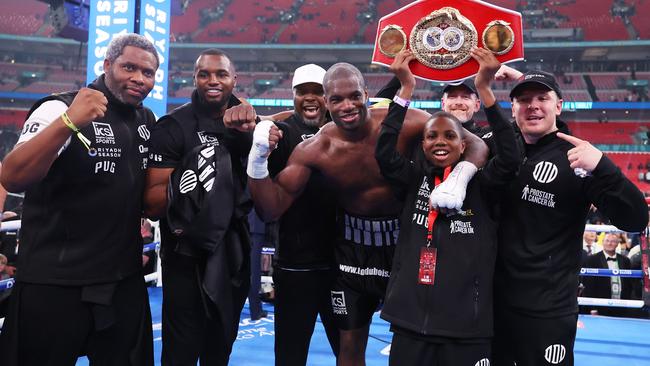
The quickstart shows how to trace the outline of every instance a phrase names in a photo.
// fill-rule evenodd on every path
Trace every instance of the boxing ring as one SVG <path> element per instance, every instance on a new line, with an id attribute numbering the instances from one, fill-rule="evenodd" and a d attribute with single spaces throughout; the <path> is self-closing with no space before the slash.
<path id="1" fill-rule="evenodd" d="M 650 366 L 650 320 L 588 315 L 579 315 L 574 353 L 576 365 L 603 366 Z M 230 364 L 234 365 L 267 366 L 273 359 L 274 327 L 273 305 L 265 303 L 263 305 L 269 316 L 256 321 L 251 320 L 247 302 L 240 317 L 239 333 L 234 346 Z M 392 335 L 389 330 L 389 324 L 380 318 L 378 311 L 373 317 L 366 355 L 367 365 L 387 365 Z M 155 364 L 160 366 L 161 332 L 162 282 L 159 263 L 156 271 L 144 277 L 154 286 L 148 287 L 152 316 L 154 339 Z M 642 236 L 642 243 L 644 247 L 643 270 L 614 270 L 590 268 L 581 268 L 580 276 L 618 276 L 644 279 L 644 297 L 646 302 L 650 301 L 647 289 L 649 285 L 647 251 L 648 245 L 646 236 Z M 334 365 L 335 359 L 332 354 L 323 328 L 319 320 L 313 335 L 307 364 L 311 366 Z M 624 308 L 648 308 L 647 304 L 642 300 L 622 300 L 579 297 L 579 305 L 615 307 Z M 587 225 L 586 230 L 605 232 L 621 231 L 609 225 Z M 155 230 L 154 242 L 143 247 L 143 252 L 159 250 L 159 230 Z M 2 223 L 2 231 L 19 230 L 20 226 L 19 220 Z M 0 281 L 0 292 L 13 287 L 13 279 Z M 78 366 L 88 365 L 87 359 L 83 357 L 76 362 Z M 273 254 L 273 248 L 263 248 L 263 254 Z M 268 282 L 272 281 L 271 277 L 263 276 L 263 281 Z M 3 319 L 0 319 L 1 328 Z"/>

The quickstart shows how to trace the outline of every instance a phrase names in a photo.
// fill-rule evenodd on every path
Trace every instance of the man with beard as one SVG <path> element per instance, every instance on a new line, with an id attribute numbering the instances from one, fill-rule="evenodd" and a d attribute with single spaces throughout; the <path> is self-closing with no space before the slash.
<path id="1" fill-rule="evenodd" d="M 279 366 L 306 365 L 309 347 L 317 316 L 320 316 L 334 354 L 338 354 L 339 334 L 333 320 L 330 293 L 333 284 L 334 254 L 333 250 L 335 227 L 335 202 L 318 180 L 312 179 L 308 183 L 302 196 L 295 201 L 279 220 L 279 238 L 274 257 L 275 315 L 275 364 Z M 271 176 L 277 175 L 287 164 L 289 157 L 298 144 L 314 136 L 327 120 L 322 81 L 326 71 L 316 64 L 307 64 L 296 69 L 293 76 L 294 112 L 290 117 L 276 124 L 284 136 L 269 158 Z"/>
<path id="2" fill-rule="evenodd" d="M 154 87 L 154 78 L 159 62 L 155 47 L 141 35 L 127 34 L 113 38 L 107 49 L 103 75 L 77 92 L 55 94 L 38 101 L 29 112 L 22 134 L 15 148 L 4 160 L 1 179 L 3 186 L 12 192 L 25 192 L 17 276 L 8 314 L 0 339 L 0 351 L 4 365 L 75 365 L 79 355 L 87 355 L 91 364 L 112 365 L 153 365 L 151 318 L 146 288 L 142 275 L 142 240 L 140 233 L 141 200 L 145 182 L 147 126 L 155 122 L 153 113 L 140 103 Z"/>
<path id="3" fill-rule="evenodd" d="M 382 301 L 390 273 L 393 253 L 399 229 L 398 216 L 401 210 L 401 204 L 381 175 L 373 153 L 382 121 L 388 109 L 368 109 L 365 81 L 358 69 L 348 63 L 337 63 L 328 70 L 323 81 L 326 105 L 334 122 L 325 125 L 316 136 L 298 145 L 290 156 L 286 167 L 272 180 L 267 169 L 267 156 L 280 139 L 280 130 L 269 121 L 259 122 L 254 133 L 254 144 L 249 156 L 248 168 L 249 184 L 258 213 L 267 220 L 278 219 L 304 191 L 311 178 L 318 180 L 331 192 L 340 211 L 337 222 L 337 238 L 335 242 L 335 258 L 338 266 L 334 288 L 331 293 L 333 309 L 342 336 L 337 365 L 364 365 L 369 326 L 373 313 Z M 413 109 L 408 111 L 398 145 L 401 152 L 409 149 L 422 134 L 424 123 L 431 117 L 427 112 Z M 478 162 L 477 156 L 486 156 L 486 148 L 478 138 L 470 134 L 475 152 L 471 155 Z M 408 101 L 397 99 L 397 103 L 408 105 Z"/>
<path id="4" fill-rule="evenodd" d="M 201 364 L 226 365 L 237 333 L 240 312 L 243 307 L 250 283 L 250 249 L 247 216 L 251 206 L 245 190 L 246 181 L 244 159 L 251 145 L 251 134 L 225 128 L 223 121 L 225 111 L 230 107 L 242 103 L 231 93 L 236 84 L 235 68 L 229 57 L 219 49 L 209 49 L 202 52 L 196 61 L 193 78 L 196 88 L 192 94 L 191 102 L 181 106 L 159 120 L 151 134 L 150 159 L 145 192 L 145 215 L 161 219 L 161 260 L 164 279 L 162 317 L 162 365 L 195 365 L 199 359 Z M 173 199 L 169 208 L 168 195 L 182 197 L 187 191 L 182 179 L 180 187 L 170 184 L 170 176 L 175 169 L 188 172 L 187 158 L 195 156 L 198 145 L 212 147 L 214 153 L 224 151 L 218 164 L 226 163 L 226 168 L 214 167 L 216 174 L 210 197 L 220 195 L 225 200 L 217 204 L 211 199 L 207 204 L 212 207 L 219 205 L 220 215 L 225 216 L 225 234 L 218 238 L 207 238 L 216 241 L 214 249 L 206 250 L 202 242 L 170 230 Z M 196 231 L 206 233 L 213 229 L 210 225 L 196 226 Z M 207 186 L 198 183 L 200 189 Z"/>

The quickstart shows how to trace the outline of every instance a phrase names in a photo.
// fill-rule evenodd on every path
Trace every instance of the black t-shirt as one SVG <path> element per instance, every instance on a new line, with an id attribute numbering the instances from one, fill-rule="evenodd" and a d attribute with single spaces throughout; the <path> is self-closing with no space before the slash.
<path id="1" fill-rule="evenodd" d="M 276 249 L 275 261 L 279 267 L 293 269 L 316 269 L 329 268 L 333 262 L 333 242 L 336 230 L 335 221 L 336 215 L 335 200 L 330 188 L 324 185 L 323 179 L 319 179 L 319 172 L 313 172 L 308 184 L 302 194 L 285 213 L 280 220 L 278 245 Z M 278 147 L 269 157 L 269 169 L 271 176 L 277 175 L 286 165 L 292 152 L 298 144 L 311 137 L 318 132 L 318 127 L 307 126 L 299 115 L 295 114 L 282 122 L 276 123 L 283 132 L 283 137 L 280 141 Z"/>
<path id="2" fill-rule="evenodd" d="M 233 197 L 243 198 L 239 203 L 239 208 L 246 216 L 251 206 L 248 196 L 244 193 L 247 180 L 245 170 L 246 158 L 252 143 L 252 134 L 230 129 L 224 126 L 222 118 L 214 119 L 209 113 L 209 107 L 202 105 L 195 90 L 192 96 L 192 102 L 179 107 L 167 115 L 163 116 L 152 129 L 150 144 L 149 166 L 153 168 L 175 168 L 181 163 L 183 157 L 199 145 L 208 142 L 215 142 L 226 147 L 230 154 L 234 186 Z M 171 244 L 176 242 L 176 238 L 170 231 L 166 222 L 163 218 L 161 227 L 162 247 L 165 251 Z M 228 106 L 229 107 L 242 103 L 232 94 Z"/>

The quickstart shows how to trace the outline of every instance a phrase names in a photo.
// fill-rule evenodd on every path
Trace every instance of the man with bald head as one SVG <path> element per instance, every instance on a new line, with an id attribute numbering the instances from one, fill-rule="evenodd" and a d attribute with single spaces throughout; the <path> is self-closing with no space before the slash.
<path id="1" fill-rule="evenodd" d="M 366 344 L 372 315 L 382 301 L 391 269 L 394 248 L 399 230 L 398 216 L 402 205 L 380 173 L 373 153 L 382 122 L 388 109 L 371 109 L 367 107 L 368 96 L 363 76 L 354 66 L 346 63 L 337 63 L 326 72 L 323 82 L 326 106 L 333 121 L 324 125 L 318 134 L 297 146 L 291 155 L 286 167 L 271 180 L 267 167 L 267 156 L 282 136 L 270 120 L 259 123 L 254 131 L 254 145 L 250 153 L 248 166 L 249 184 L 257 212 L 267 220 L 277 219 L 302 193 L 310 178 L 322 181 L 334 194 L 339 209 L 337 220 L 337 237 L 335 241 L 335 258 L 338 265 L 335 284 L 331 294 L 333 310 L 341 333 L 341 345 L 337 365 L 364 365 Z M 402 133 L 398 142 L 398 150 L 408 151 L 421 136 L 424 125 L 431 115 L 423 111 L 412 109 L 407 112 Z M 469 156 L 484 155 L 487 148 L 473 136 Z M 397 103 L 410 104 L 405 99 Z"/>
<path id="2" fill-rule="evenodd" d="M 162 117 L 151 131 L 149 164 L 145 193 L 145 213 L 148 217 L 161 218 L 161 260 L 164 279 L 162 313 L 162 365 L 196 365 L 199 359 L 201 364 L 227 365 L 232 346 L 237 334 L 240 313 L 243 307 L 250 283 L 250 249 L 247 217 L 251 207 L 250 200 L 245 192 L 246 179 L 242 162 L 251 146 L 251 134 L 225 128 L 223 120 L 226 109 L 241 103 L 232 93 L 236 83 L 235 66 L 225 53 L 217 49 L 208 49 L 201 53 L 196 62 L 193 76 L 195 87 L 190 102 Z M 190 197 L 196 193 L 196 197 L 221 197 L 223 201 L 215 203 L 214 199 L 199 201 L 200 210 L 189 225 L 182 227 L 178 218 L 193 212 L 183 211 L 183 207 L 198 205 L 182 205 L 183 197 Z M 219 227 L 209 220 L 201 221 L 201 213 L 206 211 L 223 225 Z M 210 157 L 219 156 L 214 167 L 210 162 Z M 205 169 L 195 173 L 197 166 Z M 212 174 L 213 180 L 205 179 Z"/>

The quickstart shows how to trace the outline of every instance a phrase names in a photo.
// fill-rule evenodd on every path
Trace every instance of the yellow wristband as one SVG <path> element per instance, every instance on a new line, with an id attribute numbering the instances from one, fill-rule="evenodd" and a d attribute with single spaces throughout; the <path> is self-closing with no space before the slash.
<path id="1" fill-rule="evenodd" d="M 63 113 L 61 116 L 61 118 L 66 126 L 72 130 L 73 132 L 78 133 L 80 130 L 73 124 L 71 120 L 67 114 L 67 112 L 63 112 Z"/>
<path id="2" fill-rule="evenodd" d="M 62 112 L 64 113 L 60 116 L 65 125 L 73 131 L 73 132 L 84 146 L 85 146 L 89 153 L 89 155 L 94 156 L 93 152 L 90 150 L 96 150 L 90 148 L 91 142 L 91 141 L 86 138 L 81 132 L 78 127 L 73 124 L 71 120 L 67 114 L 67 112 Z"/>

